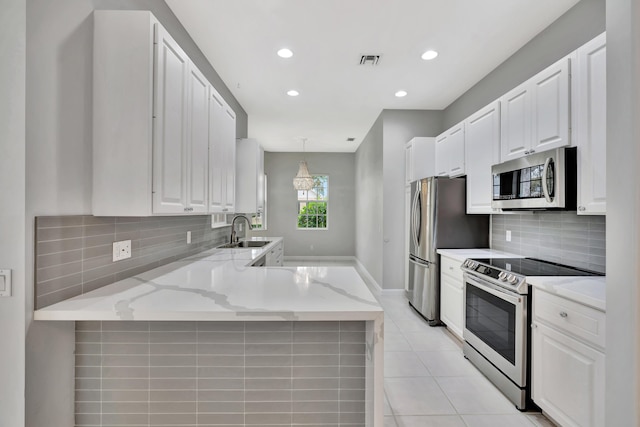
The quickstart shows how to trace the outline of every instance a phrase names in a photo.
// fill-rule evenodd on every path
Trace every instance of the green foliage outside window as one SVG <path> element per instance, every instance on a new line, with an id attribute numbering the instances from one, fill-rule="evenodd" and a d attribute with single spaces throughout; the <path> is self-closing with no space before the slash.
<path id="1" fill-rule="evenodd" d="M 326 202 L 311 202 L 302 208 L 298 217 L 298 228 L 327 228 L 327 207 Z"/>
<path id="2" fill-rule="evenodd" d="M 328 175 L 313 175 L 314 187 L 308 191 L 298 191 L 298 210 L 297 227 L 300 229 L 327 229 L 328 189 Z"/>

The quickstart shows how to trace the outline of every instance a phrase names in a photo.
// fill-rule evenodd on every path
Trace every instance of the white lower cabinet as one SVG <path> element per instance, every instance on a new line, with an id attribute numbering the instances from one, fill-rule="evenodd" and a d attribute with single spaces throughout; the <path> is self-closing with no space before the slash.
<path id="1" fill-rule="evenodd" d="M 564 299 L 544 293 L 535 288 L 534 293 L 534 320 L 532 328 L 532 396 L 535 403 L 551 418 L 561 426 L 599 427 L 605 425 L 604 409 L 605 393 L 605 357 L 604 350 L 589 340 L 580 339 L 568 331 L 578 325 L 585 325 L 604 328 L 604 324 L 595 325 L 593 319 L 597 319 L 602 312 L 583 306 L 578 312 L 571 309 L 577 304 L 568 300 L 568 309 L 561 308 L 556 314 L 562 322 L 567 322 L 568 329 L 557 326 L 560 322 L 548 323 L 543 319 L 548 315 L 548 310 L 542 317 L 538 316 L 540 302 L 537 295 L 545 295 L 546 300 L 555 299 L 558 307 L 562 307 Z M 589 315 L 588 310 L 594 311 L 594 316 Z"/>
<path id="2" fill-rule="evenodd" d="M 464 282 L 462 270 L 460 268 L 461 262 L 455 259 L 441 256 L 440 260 L 440 296 L 441 300 L 440 315 L 441 319 L 452 333 L 461 339 L 464 326 L 464 301 L 463 294 Z"/>
<path id="3" fill-rule="evenodd" d="M 275 246 L 266 254 L 265 265 L 268 266 L 283 266 L 283 242 L 280 242 Z"/>

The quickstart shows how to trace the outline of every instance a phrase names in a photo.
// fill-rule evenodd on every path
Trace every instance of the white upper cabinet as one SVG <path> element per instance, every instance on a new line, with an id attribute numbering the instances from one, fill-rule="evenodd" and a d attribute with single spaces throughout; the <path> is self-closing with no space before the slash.
<path id="1" fill-rule="evenodd" d="M 189 109 L 188 88 L 191 83 L 189 68 L 189 59 L 178 45 L 160 25 L 156 25 L 156 64 L 155 101 L 153 156 L 153 213 L 168 214 L 188 212 L 187 190 L 188 186 L 188 136 L 187 121 Z"/>
<path id="2" fill-rule="evenodd" d="M 264 188 L 264 151 L 260 144 L 254 139 L 239 139 L 236 144 L 236 173 L 237 177 L 236 196 L 236 212 L 247 213 L 260 213 L 264 212 L 265 195 Z"/>
<path id="3" fill-rule="evenodd" d="M 405 184 L 408 185 L 413 181 L 435 175 L 435 142 L 436 138 L 430 137 L 415 137 L 408 142 L 405 146 Z"/>
<path id="4" fill-rule="evenodd" d="M 569 106 L 570 96 L 569 85 L 570 61 L 569 57 L 565 57 L 522 84 L 510 91 L 501 98 L 501 162 L 525 156 L 527 154 L 570 145 L 570 123 Z"/>
<path id="5" fill-rule="evenodd" d="M 236 132 L 235 127 L 236 117 L 234 112 L 214 89 L 210 88 L 211 92 L 210 101 L 210 142 L 209 161 L 212 166 L 210 170 L 209 191 L 209 211 L 216 213 L 233 213 L 235 209 L 235 188 L 236 144 L 235 140 Z"/>
<path id="6" fill-rule="evenodd" d="M 465 120 L 465 153 L 466 159 L 465 164 L 467 179 L 467 196 L 466 208 L 468 214 L 487 214 L 496 213 L 491 209 L 492 193 L 492 181 L 491 166 L 500 162 L 500 101 L 495 101 L 477 112 Z"/>
<path id="7" fill-rule="evenodd" d="M 204 76 L 192 64 L 189 71 L 188 88 L 189 102 L 188 151 L 189 175 L 187 196 L 189 206 L 197 213 L 208 213 L 208 190 L 209 168 L 209 95 L 210 85 Z"/>
<path id="8" fill-rule="evenodd" d="M 532 120 L 533 136 L 531 150 L 537 152 L 570 145 L 570 117 L 569 112 L 570 92 L 569 88 L 570 72 L 570 59 L 566 57 L 536 75 L 532 80 L 532 88 L 533 116 Z"/>
<path id="9" fill-rule="evenodd" d="M 577 50 L 577 55 L 572 72 L 572 93 L 573 137 L 574 145 L 578 146 L 577 156 L 578 180 L 578 214 L 585 214 L 589 215 L 606 213 L 606 34 L 603 33 Z"/>
<path id="10" fill-rule="evenodd" d="M 210 93 L 213 89 L 204 76 L 149 11 L 94 11 L 93 146 L 93 214 L 97 216 L 140 216 L 208 213 L 210 204 L 210 185 L 213 163 L 209 163 L 211 131 L 227 137 L 229 148 L 220 162 L 225 165 L 224 178 L 225 189 L 232 188 L 231 196 L 224 201 L 226 207 L 233 206 L 235 170 L 235 114 L 223 101 L 226 119 L 221 121 L 219 128 L 210 124 Z"/>
<path id="11" fill-rule="evenodd" d="M 500 101 L 501 105 L 501 162 L 516 158 L 523 157 L 531 145 L 532 134 L 531 129 L 531 91 L 530 84 L 526 82 L 503 95 Z"/>
<path id="12" fill-rule="evenodd" d="M 437 137 L 435 141 L 436 145 L 435 150 L 436 175 L 453 177 L 460 176 L 465 174 L 465 144 L 464 123 L 462 122 L 449 129 Z"/>

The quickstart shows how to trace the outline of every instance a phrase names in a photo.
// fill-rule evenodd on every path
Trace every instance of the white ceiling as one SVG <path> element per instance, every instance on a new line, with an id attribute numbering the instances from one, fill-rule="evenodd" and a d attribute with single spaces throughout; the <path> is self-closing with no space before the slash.
<path id="1" fill-rule="evenodd" d="M 248 114 L 248 137 L 257 138 L 267 151 L 302 151 L 301 138 L 307 138 L 306 151 L 351 152 L 356 150 L 382 109 L 443 109 L 456 99 L 578 1 L 571 0 L 165 0 Z M 362 54 L 382 54 L 379 66 L 358 65 Z M 428 49 L 438 50 L 439 55 L 434 61 L 424 61 L 419 56 Z M 289 47 L 295 53 L 291 59 L 281 59 L 275 52 L 282 47 Z M 405 98 L 395 98 L 394 93 L 401 89 L 409 92 Z M 285 94 L 290 88 L 299 91 L 300 96 L 290 97 Z M 347 137 L 355 137 L 355 142 L 346 142 Z"/>

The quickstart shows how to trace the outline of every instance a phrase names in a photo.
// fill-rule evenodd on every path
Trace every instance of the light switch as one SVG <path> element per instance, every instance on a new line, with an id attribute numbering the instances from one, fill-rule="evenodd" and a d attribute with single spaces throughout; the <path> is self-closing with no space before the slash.
<path id="1" fill-rule="evenodd" d="M 11 269 L 0 269 L 0 297 L 10 297 L 12 292 L 11 279 Z"/>

